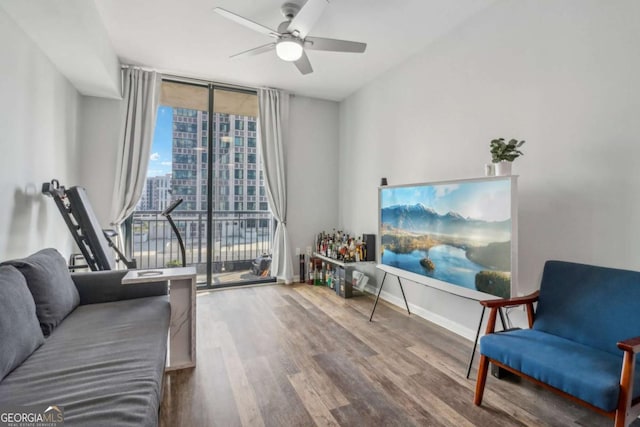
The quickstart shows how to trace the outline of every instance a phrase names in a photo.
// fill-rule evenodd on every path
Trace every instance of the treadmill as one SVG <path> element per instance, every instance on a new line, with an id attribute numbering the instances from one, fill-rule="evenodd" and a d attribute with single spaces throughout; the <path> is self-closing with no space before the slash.
<path id="1" fill-rule="evenodd" d="M 58 180 L 54 179 L 50 182 L 42 183 L 42 193 L 53 198 L 62 216 L 85 260 L 87 265 L 92 271 L 111 270 L 115 269 L 117 261 L 121 261 L 129 269 L 137 269 L 136 261 L 127 259 L 111 239 L 118 234 L 113 230 L 101 228 L 87 196 L 86 191 L 83 187 L 74 186 L 67 189 L 59 184 Z M 84 266 L 70 266 L 71 269 L 86 267 Z M 117 258 L 113 255 L 115 251 Z"/>

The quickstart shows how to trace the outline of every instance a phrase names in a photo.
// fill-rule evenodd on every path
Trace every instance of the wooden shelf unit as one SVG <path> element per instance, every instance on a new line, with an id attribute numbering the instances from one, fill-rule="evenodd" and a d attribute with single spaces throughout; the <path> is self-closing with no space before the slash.
<path id="1" fill-rule="evenodd" d="M 350 298 L 358 293 L 363 294 L 358 290 L 353 288 L 353 271 L 359 266 L 376 263 L 374 261 L 344 262 L 328 257 L 316 252 L 312 254 L 312 265 L 316 265 L 313 259 L 321 260 L 320 282 L 321 281 L 322 285 L 326 285 L 326 278 L 327 264 L 332 265 L 331 269 L 336 271 L 336 276 L 338 280 L 332 284 L 336 294 L 344 298 Z"/>

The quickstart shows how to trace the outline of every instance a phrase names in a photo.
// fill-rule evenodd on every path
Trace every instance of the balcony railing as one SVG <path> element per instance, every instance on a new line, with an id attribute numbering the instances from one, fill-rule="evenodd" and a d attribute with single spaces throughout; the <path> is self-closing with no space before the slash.
<path id="1" fill-rule="evenodd" d="M 211 254 L 213 272 L 245 270 L 251 269 L 251 262 L 265 253 L 271 253 L 271 243 L 275 225 L 272 215 L 267 212 L 245 211 L 232 212 L 226 211 L 213 211 L 212 236 L 213 245 Z M 159 211 L 135 211 L 133 215 L 132 228 L 132 257 L 136 259 L 139 268 L 159 268 L 181 266 L 181 256 L 177 239 L 165 217 L 161 216 Z M 180 232 L 185 245 L 187 265 L 196 265 L 199 274 L 204 274 L 208 255 L 207 248 L 207 230 L 206 211 L 174 211 L 171 215 Z"/>

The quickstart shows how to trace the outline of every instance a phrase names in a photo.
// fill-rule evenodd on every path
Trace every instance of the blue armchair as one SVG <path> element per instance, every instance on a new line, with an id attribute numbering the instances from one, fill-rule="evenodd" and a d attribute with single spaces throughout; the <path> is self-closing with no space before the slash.
<path id="1" fill-rule="evenodd" d="M 480 341 L 480 357 L 474 403 L 481 405 L 489 362 L 590 408 L 615 420 L 615 427 L 628 426 L 640 413 L 640 365 L 635 357 L 640 350 L 640 272 L 636 272 L 558 261 L 549 261 L 545 264 L 540 290 L 529 296 L 502 300 L 480 301 L 484 306 L 491 309 L 486 334 Z M 527 309 L 529 329 L 494 333 L 496 318 L 499 307 L 523 304 Z"/>

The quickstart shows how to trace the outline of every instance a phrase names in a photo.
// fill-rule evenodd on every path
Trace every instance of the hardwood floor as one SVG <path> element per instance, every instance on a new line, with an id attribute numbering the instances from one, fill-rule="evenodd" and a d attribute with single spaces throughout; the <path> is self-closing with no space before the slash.
<path id="1" fill-rule="evenodd" d="M 471 347 L 470 342 L 423 319 L 381 302 L 372 323 L 368 321 L 374 298 L 367 296 L 343 300 L 326 288 L 303 285 L 272 285 L 199 293 L 197 299 L 197 369 L 166 374 L 160 425 L 164 427 L 183 426 L 488 426 L 613 426 L 612 421 L 524 381 L 488 379 L 483 405 L 477 408 L 472 402 L 476 370 L 468 381 L 464 376 Z"/>

